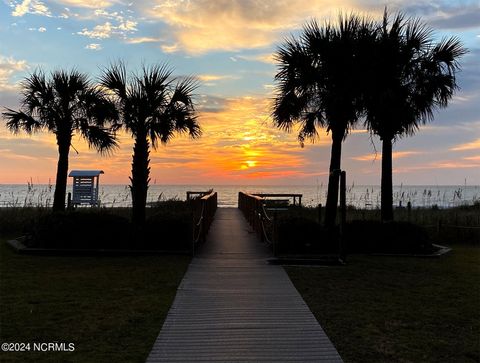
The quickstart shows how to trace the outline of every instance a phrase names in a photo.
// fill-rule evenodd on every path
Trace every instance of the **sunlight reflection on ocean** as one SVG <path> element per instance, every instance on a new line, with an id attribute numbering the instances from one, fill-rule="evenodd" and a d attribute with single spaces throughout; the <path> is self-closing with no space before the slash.
<path id="1" fill-rule="evenodd" d="M 149 186 L 148 203 L 173 198 L 184 200 L 186 196 L 186 191 L 204 191 L 212 188 L 218 192 L 219 207 L 237 207 L 238 191 L 244 191 L 254 193 L 296 193 L 303 194 L 302 205 L 315 206 L 325 204 L 327 188 L 324 184 L 313 186 L 261 186 L 247 185 L 243 186 L 221 185 L 156 185 Z M 473 203 L 480 200 L 480 186 L 409 186 L 401 185 L 394 187 L 394 205 L 399 205 L 400 201 L 405 206 L 409 200 L 414 207 L 426 207 L 434 205 L 441 207 L 450 207 Z M 0 189 L 0 206 L 48 206 L 52 204 L 54 187 L 47 185 L 16 185 L 1 184 Z M 349 185 L 347 189 L 347 204 L 362 208 L 377 208 L 380 204 L 380 186 Z M 102 205 L 106 207 L 125 207 L 131 205 L 130 191 L 127 185 L 101 185 L 99 195 Z M 67 185 L 67 192 L 71 192 L 71 185 Z"/>

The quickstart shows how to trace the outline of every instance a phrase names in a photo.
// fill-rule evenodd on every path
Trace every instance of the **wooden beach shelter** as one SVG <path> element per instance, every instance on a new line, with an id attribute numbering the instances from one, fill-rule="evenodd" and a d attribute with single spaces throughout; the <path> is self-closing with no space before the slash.
<path id="1" fill-rule="evenodd" d="M 69 175 L 69 177 L 73 177 L 73 192 L 71 204 L 74 206 L 82 205 L 99 206 L 101 202 L 98 200 L 99 180 L 99 175 L 104 174 L 103 170 L 72 170 Z"/>

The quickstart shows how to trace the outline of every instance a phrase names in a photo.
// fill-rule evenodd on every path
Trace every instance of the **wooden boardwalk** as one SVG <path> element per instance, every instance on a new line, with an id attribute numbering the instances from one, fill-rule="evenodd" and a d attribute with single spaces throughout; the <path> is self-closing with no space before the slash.
<path id="1" fill-rule="evenodd" d="M 282 267 L 266 264 L 265 259 L 270 256 L 269 252 L 257 239 L 238 209 L 230 208 L 219 208 L 205 244 L 200 252 L 193 260 L 179 288 L 173 304 L 149 356 L 146 362 L 327 362 L 342 362 L 338 353 L 293 285 Z"/>

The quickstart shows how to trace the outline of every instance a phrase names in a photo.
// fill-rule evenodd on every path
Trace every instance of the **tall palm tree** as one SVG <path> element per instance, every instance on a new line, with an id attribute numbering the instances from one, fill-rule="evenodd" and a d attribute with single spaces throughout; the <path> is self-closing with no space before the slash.
<path id="1" fill-rule="evenodd" d="M 306 24 L 300 37 L 288 39 L 277 51 L 276 59 L 280 66 L 275 77 L 277 94 L 274 103 L 273 118 L 278 128 L 289 130 L 299 123 L 299 140 L 302 146 L 306 139 L 315 139 L 318 135 L 317 128 L 326 127 L 331 134 L 332 139 L 325 221 L 326 226 L 331 227 L 335 222 L 338 199 L 338 175 L 341 165 L 341 155 L 342 143 L 351 128 L 357 121 L 362 112 L 360 78 L 362 70 L 361 54 L 362 44 L 375 33 L 372 22 L 354 15 L 346 17 L 341 16 L 338 25 L 327 24 L 321 26 L 314 20 Z"/>
<path id="2" fill-rule="evenodd" d="M 117 146 L 114 135 L 104 127 L 106 123 L 116 121 L 117 115 L 115 107 L 106 97 L 103 91 L 93 85 L 85 74 L 80 73 L 76 70 L 67 71 L 63 70 L 55 71 L 47 78 L 44 72 L 40 70 L 30 75 L 21 83 L 22 93 L 21 106 L 19 111 L 6 108 L 2 114 L 7 121 L 6 125 L 12 132 L 17 133 L 22 130 L 29 134 L 44 130 L 55 134 L 59 155 L 54 196 L 53 210 L 60 211 L 65 210 L 65 197 L 67 180 L 69 153 L 73 136 L 77 132 L 88 142 L 89 146 L 103 153 L 107 153 Z"/>
<path id="3" fill-rule="evenodd" d="M 143 67 L 141 73 L 128 75 L 125 65 L 121 62 L 112 65 L 104 71 L 100 81 L 101 85 L 113 92 L 116 104 L 121 116 L 119 127 L 122 127 L 134 137 L 130 191 L 132 196 L 132 221 L 139 226 L 145 222 L 145 211 L 150 171 L 149 162 L 150 146 L 156 149 L 159 141 L 163 144 L 167 144 L 176 134 L 187 134 L 193 138 L 198 138 L 201 134 L 192 97 L 198 83 L 192 78 L 186 78 L 180 81 L 171 77 L 172 71 L 165 65 L 156 65 L 149 67 Z"/>
<path id="4" fill-rule="evenodd" d="M 399 137 L 415 134 L 420 125 L 432 120 L 435 109 L 445 107 L 457 88 L 455 73 L 459 69 L 458 58 L 466 52 L 459 40 L 453 37 L 444 39 L 438 43 L 434 42 L 431 30 L 417 19 L 407 18 L 401 13 L 396 14 L 391 23 L 386 9 L 380 26 L 377 39 L 371 53 L 371 62 L 366 72 L 365 91 L 366 124 L 373 134 L 378 135 L 382 142 L 381 210 L 381 221 L 393 220 L 392 146 Z"/>

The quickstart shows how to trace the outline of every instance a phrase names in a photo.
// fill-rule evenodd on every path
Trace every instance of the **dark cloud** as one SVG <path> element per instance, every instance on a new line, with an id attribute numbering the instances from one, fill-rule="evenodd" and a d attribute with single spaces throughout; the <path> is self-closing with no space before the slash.
<path id="1" fill-rule="evenodd" d="M 200 95 L 197 100 L 197 111 L 202 112 L 215 113 L 223 111 L 226 109 L 227 99 L 221 97 L 210 95 Z"/>
<path id="2" fill-rule="evenodd" d="M 12 90 L 0 90 L 0 112 L 4 110 L 2 109 L 5 107 L 14 109 L 18 108 L 19 104 L 19 100 L 20 96 L 19 93 Z"/>
<path id="3" fill-rule="evenodd" d="M 56 155 L 56 149 L 54 143 L 50 144 L 42 140 L 38 140 L 34 138 L 25 138 L 25 134 L 21 134 L 16 137 L 14 135 L 5 137 L 0 136 L 0 149 L 9 150 L 14 154 L 18 156 L 26 156 L 34 158 L 55 157 Z M 4 127 L 4 125 L 0 126 L 0 127 Z M 8 134 L 8 130 L 6 133 Z"/>
<path id="4" fill-rule="evenodd" d="M 457 13 L 452 14 L 446 17 L 441 18 L 433 19 L 429 21 L 430 25 L 436 28 L 445 29 L 465 29 L 476 28 L 480 27 L 480 6 L 470 8 L 462 9 Z"/>
<path id="5" fill-rule="evenodd" d="M 461 70 L 457 76 L 457 80 L 460 87 L 463 92 L 468 93 L 474 92 L 480 90 L 480 65 L 479 61 L 480 57 L 480 49 L 469 49 L 469 53 L 463 57 L 460 61 Z"/>
<path id="6" fill-rule="evenodd" d="M 421 17 L 431 26 L 436 29 L 444 30 L 459 29 L 467 29 L 480 27 L 480 3 L 476 1 L 465 2 L 461 3 L 457 2 L 452 2 L 427 1 L 425 2 L 418 2 L 407 5 L 397 2 L 389 7 L 392 13 L 398 10 L 402 11 L 410 16 Z"/>

